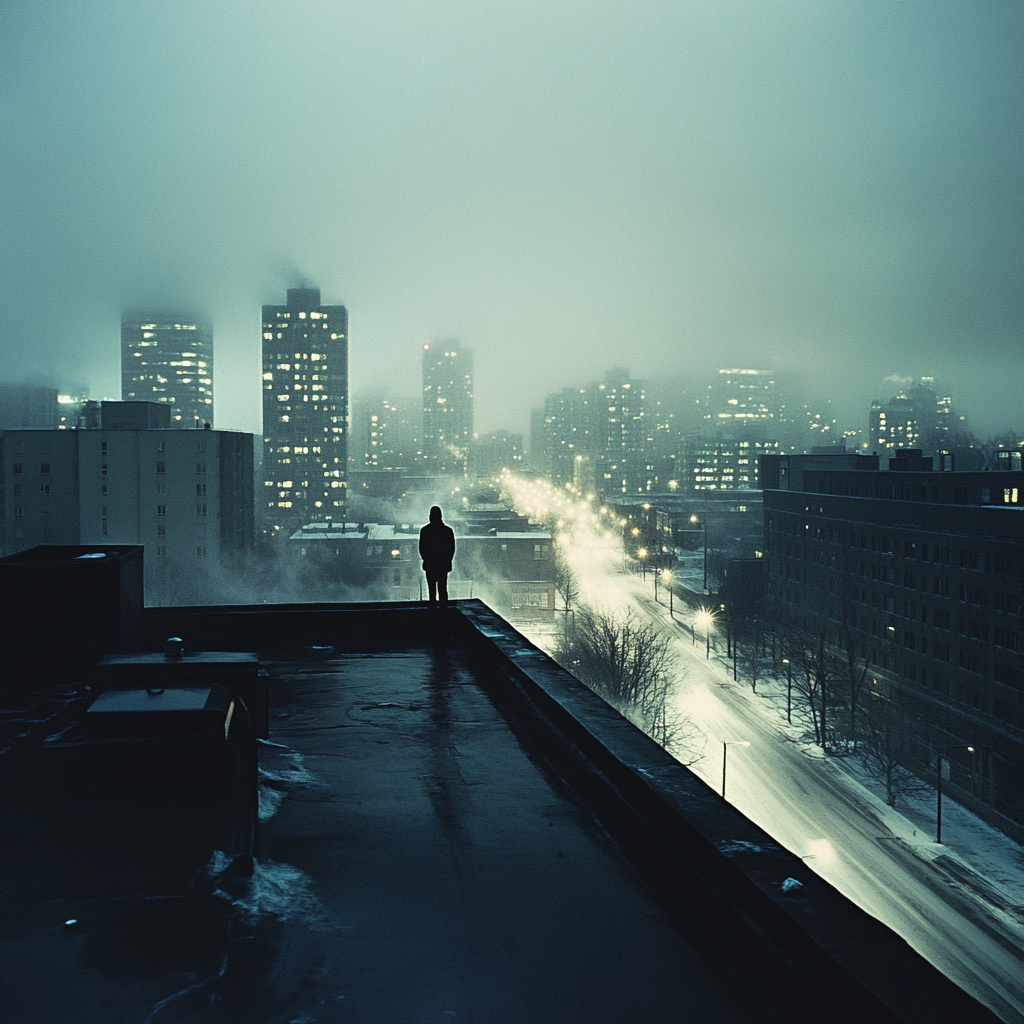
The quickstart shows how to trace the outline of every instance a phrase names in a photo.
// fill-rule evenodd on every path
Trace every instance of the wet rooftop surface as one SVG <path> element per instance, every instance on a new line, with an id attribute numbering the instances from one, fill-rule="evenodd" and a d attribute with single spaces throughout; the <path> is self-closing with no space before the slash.
<path id="1" fill-rule="evenodd" d="M 488 683 L 486 662 L 475 662 L 463 643 L 444 637 L 426 646 L 370 656 L 311 646 L 263 659 L 270 676 L 270 741 L 260 745 L 262 821 L 252 882 L 214 875 L 226 863 L 216 857 L 184 892 L 97 890 L 80 874 L 37 862 L 31 871 L 4 872 L 2 950 L 3 1017 L 7 1021 L 290 1022 L 629 1021 L 740 1021 L 752 1019 L 728 986 L 700 959 L 584 804 L 531 751 Z M 30 858 L 32 833 L 68 827 L 67 843 L 95 844 L 97 823 L 86 816 L 43 823 L 39 811 L 7 819 L 4 849 L 28 835 L 22 857 Z M 111 838 L 131 847 L 131 835 Z"/>

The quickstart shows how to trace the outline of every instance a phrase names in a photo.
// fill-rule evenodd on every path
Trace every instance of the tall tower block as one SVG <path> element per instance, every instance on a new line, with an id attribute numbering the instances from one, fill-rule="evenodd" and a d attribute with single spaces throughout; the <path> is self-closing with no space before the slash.
<path id="1" fill-rule="evenodd" d="M 347 483 L 348 388 L 348 345 L 347 312 L 343 305 L 321 305 L 319 288 L 296 288 L 287 290 L 287 304 L 262 306 L 264 481 L 262 506 L 265 526 L 273 532 L 289 531 L 312 522 L 344 521 Z"/>
<path id="2" fill-rule="evenodd" d="M 178 311 L 135 311 L 123 311 L 121 326 L 122 356 L 122 401 L 154 401 L 171 405 L 171 426 L 192 427 L 206 423 L 213 425 L 213 334 L 210 320 Z"/>
<path id="3" fill-rule="evenodd" d="M 446 475 L 465 475 L 468 466 L 469 450 L 473 434 L 473 358 L 472 351 L 453 339 L 444 339 L 431 344 L 424 344 L 422 356 L 423 398 L 423 434 L 424 456 L 431 471 Z"/>

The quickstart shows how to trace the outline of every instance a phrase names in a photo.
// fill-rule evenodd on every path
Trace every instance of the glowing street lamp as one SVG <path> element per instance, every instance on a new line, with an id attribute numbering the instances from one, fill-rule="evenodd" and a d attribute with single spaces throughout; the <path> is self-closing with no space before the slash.
<path id="1" fill-rule="evenodd" d="M 727 747 L 730 745 L 736 745 L 746 747 L 750 746 L 750 741 L 723 741 L 723 759 L 722 782 L 722 797 L 725 798 L 726 786 Z"/>
<path id="2" fill-rule="evenodd" d="M 637 556 L 641 563 L 643 580 L 646 580 L 646 559 L 648 552 L 645 547 L 640 547 L 637 552 Z"/>
<path id="3" fill-rule="evenodd" d="M 669 592 L 670 618 L 673 618 L 673 608 L 672 569 L 665 569 L 663 572 L 663 576 L 664 582 L 667 587 Z"/>

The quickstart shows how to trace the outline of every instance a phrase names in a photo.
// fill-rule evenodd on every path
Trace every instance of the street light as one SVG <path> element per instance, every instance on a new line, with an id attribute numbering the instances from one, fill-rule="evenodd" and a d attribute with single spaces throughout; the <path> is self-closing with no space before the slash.
<path id="1" fill-rule="evenodd" d="M 936 841 L 940 845 L 942 842 L 941 836 L 942 826 L 942 760 L 946 755 L 946 751 L 952 749 L 965 750 L 973 754 L 975 749 L 973 746 L 955 746 L 951 748 L 936 748 L 937 762 L 937 815 L 936 832 L 937 836 Z M 948 756 L 946 757 L 947 765 L 949 762 Z"/>
<path id="2" fill-rule="evenodd" d="M 745 747 L 750 747 L 750 741 L 723 741 L 723 759 L 722 782 L 722 797 L 725 798 L 726 784 L 727 750 L 728 745 L 737 745 Z"/>
<path id="3" fill-rule="evenodd" d="M 672 572 L 670 568 L 663 571 L 664 580 L 669 592 L 670 618 L 673 618 L 673 600 L 672 577 Z"/>
<path id="4" fill-rule="evenodd" d="M 703 593 L 708 595 L 707 574 L 707 525 L 705 520 L 699 519 L 697 515 L 693 514 L 690 518 L 690 523 L 700 523 L 703 531 Z"/>
<path id="5" fill-rule="evenodd" d="M 709 659 L 710 653 L 710 632 L 714 617 L 712 612 L 708 608 L 703 608 L 698 613 L 696 619 L 697 624 L 705 631 L 706 639 L 706 659 Z"/>
<path id="6" fill-rule="evenodd" d="M 646 576 L 646 562 L 645 560 L 648 553 L 646 547 L 640 547 L 637 552 L 638 559 L 641 561 L 642 573 L 642 578 L 645 582 Z"/>
<path id="7" fill-rule="evenodd" d="M 791 705 L 792 683 L 792 671 L 790 659 L 784 657 L 783 662 L 787 668 L 787 722 L 791 724 Z"/>

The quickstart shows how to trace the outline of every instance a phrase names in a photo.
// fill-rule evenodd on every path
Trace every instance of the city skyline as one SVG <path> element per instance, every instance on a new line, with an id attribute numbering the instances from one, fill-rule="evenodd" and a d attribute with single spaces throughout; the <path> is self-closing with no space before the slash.
<path id="1" fill-rule="evenodd" d="M 872 399 L 888 400 L 885 377 L 930 375 L 955 388 L 958 406 L 982 435 L 1013 425 L 1023 388 L 1021 272 L 1024 231 L 1021 50 L 1024 46 L 1024 8 L 1010 3 L 591 5 L 566 1 L 540 7 L 515 5 L 490 11 L 418 3 L 307 4 L 297 19 L 290 4 L 170 5 L 16 3 L 5 5 L 0 43 L 2 171 L 0 297 L 8 314 L 0 364 L 4 380 L 65 377 L 64 388 L 117 397 L 116 336 L 120 308 L 178 303 L 210 312 L 217 336 L 217 424 L 258 432 L 259 410 L 251 385 L 261 363 L 252 343 L 258 306 L 310 279 L 352 311 L 357 339 L 350 366 L 353 385 L 407 394 L 418 391 L 416 349 L 443 336 L 474 346 L 478 427 L 525 431 L 530 410 L 559 388 L 579 385 L 625 360 L 636 379 L 703 377 L 726 365 L 805 373 L 810 393 L 830 394 L 839 423 L 860 427 Z M 310 34 L 348 56 L 328 82 L 306 58 Z"/>
<path id="2" fill-rule="evenodd" d="M 967 382 L 961 377 L 951 374 L 948 379 L 934 376 L 927 360 L 916 367 L 903 367 L 907 371 L 880 375 L 858 395 L 828 393 L 826 384 L 813 385 L 800 367 L 779 371 L 761 364 L 751 364 L 740 372 L 785 376 L 811 404 L 828 403 L 837 419 L 838 435 L 849 430 L 868 432 L 873 403 L 884 404 L 927 379 L 937 387 L 951 393 L 950 379 L 956 381 L 957 390 Z M 0 368 L 0 383 L 51 386 L 63 394 L 88 394 L 93 400 L 141 399 L 149 395 L 126 392 L 125 360 L 131 349 L 124 325 L 132 318 L 143 323 L 136 309 L 118 311 L 118 338 L 111 338 L 108 357 L 94 367 L 101 379 L 117 379 L 120 383 L 107 391 L 72 380 L 73 373 L 31 371 L 19 376 L 7 376 Z M 1012 362 L 990 395 L 979 398 L 983 406 L 969 406 L 959 391 L 952 395 L 954 412 L 966 418 L 967 426 L 982 438 L 1009 431 L 1024 432 L 1024 412 L 1014 400 L 1014 366 Z M 504 406 L 501 411 L 477 402 L 477 433 L 518 428 L 528 435 L 530 415 L 557 391 L 585 386 L 607 369 L 593 364 L 578 369 L 563 382 L 539 383 L 537 395 L 524 395 L 521 404 Z M 424 342 L 417 341 L 401 346 L 399 362 L 380 367 L 382 372 L 360 380 L 350 378 L 350 398 L 385 391 L 396 396 L 411 397 L 422 391 L 421 357 L 424 346 L 444 341 L 443 333 Z M 234 375 L 216 389 L 210 384 L 214 414 L 220 404 L 236 408 L 234 423 L 211 419 L 223 428 L 258 434 L 262 432 L 261 406 L 251 400 L 261 374 L 261 364 L 253 367 L 251 380 Z M 653 389 L 660 397 L 684 382 L 686 394 L 699 395 L 728 370 L 713 362 L 691 373 L 644 375 L 624 366 L 633 378 L 645 383 L 657 382 Z M 212 372 L 215 325 L 209 316 L 189 315 L 185 319 L 200 325 Z M 497 386 L 493 380 L 475 376 L 474 385 L 488 393 Z M 228 391 L 232 397 L 218 402 L 218 392 Z M 175 306 L 173 296 L 164 306 Z"/>
<path id="3" fill-rule="evenodd" d="M 984 434 L 974 430 L 974 423 L 962 414 L 960 405 L 930 377 L 887 377 L 879 394 L 892 393 L 886 402 L 875 398 L 854 424 L 836 421 L 832 400 L 818 395 L 805 402 L 798 379 L 790 378 L 779 388 L 778 375 L 764 369 L 718 369 L 706 379 L 691 379 L 682 393 L 661 381 L 652 389 L 647 381 L 632 379 L 640 387 L 640 416 L 646 418 L 646 442 L 624 445 L 635 453 L 645 453 L 646 470 L 638 464 L 639 475 L 630 483 L 620 480 L 628 493 L 645 473 L 646 484 L 638 490 L 656 489 L 657 461 L 721 434 L 732 448 L 741 437 L 757 435 L 758 446 L 779 447 L 784 451 L 810 451 L 813 445 L 845 445 L 848 450 L 873 451 L 916 446 L 929 452 L 956 451 L 966 445 L 977 449 L 982 461 L 993 454 L 985 449 L 988 441 L 1003 448 L 1007 436 L 1024 431 L 1005 424 L 996 432 Z M 426 412 L 420 395 L 383 394 L 380 390 L 350 387 L 345 381 L 349 425 L 346 433 L 347 465 L 352 469 L 392 465 L 408 468 L 432 458 L 423 450 L 421 438 Z M 527 451 L 534 470 L 561 477 L 566 474 L 551 464 L 543 421 L 550 420 L 550 405 L 568 395 L 587 404 L 598 385 L 592 379 L 586 387 L 570 387 L 545 395 L 542 404 L 530 410 L 530 431 L 512 435 L 531 438 Z M 926 417 L 919 437 L 912 424 L 906 439 L 895 430 L 891 439 L 878 435 L 880 413 L 884 433 L 886 411 L 914 407 L 907 395 L 920 397 L 931 394 L 942 426 Z M 726 406 L 720 386 L 730 382 L 741 389 L 743 380 L 760 381 L 764 397 L 757 413 L 743 412 L 733 428 L 720 410 L 746 404 L 746 400 L 729 399 Z M 30 392 L 40 401 L 52 390 L 51 401 L 56 403 L 59 389 L 4 383 L 6 402 L 22 403 Z M 94 407 L 117 399 L 61 395 L 55 409 Z M 6 409 L 5 427 L 44 425 L 38 416 L 19 424 L 17 409 Z M 473 425 L 468 441 L 511 432 L 502 426 L 496 431 Z M 434 346 L 449 344 L 470 355 L 472 351 L 454 339 L 439 339 Z M 588 459 L 582 470 L 588 480 L 598 467 Z M 629 376 L 625 367 L 616 367 L 603 376 Z M 288 289 L 292 292 L 319 293 L 319 289 Z M 266 391 L 266 356 L 264 352 L 263 387 Z M 424 344 L 420 356 L 427 355 L 430 347 Z M 264 434 L 259 424 L 252 434 Z M 390 438 L 385 449 L 384 432 Z M 596 447 L 589 458 L 598 457 Z"/>

